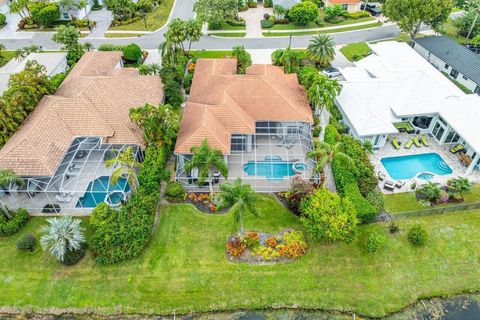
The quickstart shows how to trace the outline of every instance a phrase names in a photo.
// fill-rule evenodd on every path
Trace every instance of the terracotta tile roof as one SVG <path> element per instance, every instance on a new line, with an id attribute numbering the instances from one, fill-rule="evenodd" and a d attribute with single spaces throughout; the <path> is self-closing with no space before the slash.
<path id="1" fill-rule="evenodd" d="M 191 146 L 198 145 L 205 138 L 209 139 L 210 144 L 218 147 L 225 154 L 230 153 L 230 146 L 231 134 L 255 134 L 255 121 L 298 121 L 312 123 L 313 118 L 304 88 L 299 84 L 295 74 L 285 74 L 281 68 L 270 65 L 254 65 L 248 68 L 245 75 L 236 75 L 236 59 L 199 59 L 197 63 L 191 89 L 190 96 L 185 108 L 175 149 L 177 154 L 189 154 Z"/>
<path id="2" fill-rule="evenodd" d="M 25 121 L 20 128 L 0 151 L 0 168 L 8 168 L 23 176 L 52 176 L 75 136 L 97 136 L 102 137 L 104 143 L 133 143 L 143 145 L 143 139 L 141 130 L 129 120 L 129 108 L 136 106 L 140 106 L 146 103 L 157 104 L 161 103 L 163 99 L 163 87 L 159 76 L 139 76 L 137 69 L 115 69 L 121 58 L 121 53 L 115 52 L 87 52 L 72 70 L 55 95 L 44 97 Z"/>

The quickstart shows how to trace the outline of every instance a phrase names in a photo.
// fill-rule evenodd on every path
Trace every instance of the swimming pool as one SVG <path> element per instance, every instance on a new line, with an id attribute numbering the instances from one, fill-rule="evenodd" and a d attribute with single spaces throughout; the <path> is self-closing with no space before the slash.
<path id="1" fill-rule="evenodd" d="M 282 180 L 286 177 L 293 177 L 296 173 L 293 167 L 295 163 L 295 169 L 299 170 L 305 170 L 306 166 L 304 163 L 292 162 L 268 158 L 264 161 L 250 161 L 243 166 L 243 170 L 247 175 L 252 176 L 261 176 L 265 177 L 269 180 Z"/>
<path id="2" fill-rule="evenodd" d="M 399 180 L 410 179 L 422 173 L 432 173 L 438 175 L 443 175 L 452 174 L 452 170 L 439 154 L 435 153 L 427 153 L 425 154 L 420 154 L 403 156 L 382 158 L 381 162 L 390 176 L 394 179 Z"/>
<path id="3" fill-rule="evenodd" d="M 126 192 L 130 192 L 130 187 L 125 178 L 120 178 L 116 185 L 110 185 L 109 180 L 110 176 L 102 176 L 90 182 L 88 186 L 84 196 L 77 201 L 76 207 L 92 208 L 105 201 L 106 196 L 110 194 L 109 200 L 112 201 L 112 204 L 117 204 L 122 201 L 124 197 L 118 191 L 120 190 Z"/>

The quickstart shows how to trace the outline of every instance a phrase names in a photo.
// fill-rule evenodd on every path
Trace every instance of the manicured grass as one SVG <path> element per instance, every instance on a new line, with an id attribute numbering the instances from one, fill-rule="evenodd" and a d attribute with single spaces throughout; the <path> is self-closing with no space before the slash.
<path id="1" fill-rule="evenodd" d="M 342 32 L 371 28 L 380 26 L 383 24 L 380 22 L 375 22 L 375 23 L 358 26 L 354 26 L 336 29 L 326 30 L 320 31 L 316 31 L 294 32 L 290 33 L 268 32 L 262 32 L 263 36 L 268 37 L 276 37 L 280 36 L 287 37 L 291 35 L 296 36 L 308 35 L 323 34 L 328 34 Z"/>
<path id="2" fill-rule="evenodd" d="M 350 61 L 357 61 L 367 56 L 372 52 L 370 47 L 369 47 L 367 43 L 363 42 L 359 42 L 357 43 L 351 43 L 341 48 L 340 50 L 345 57 Z"/>
<path id="3" fill-rule="evenodd" d="M 412 211 L 425 209 L 430 208 L 421 205 L 416 198 L 415 192 L 407 192 L 405 193 L 400 193 L 385 195 L 385 210 L 390 213 L 394 214 L 396 213 Z M 464 203 L 473 203 L 480 202 L 480 184 L 475 184 L 471 193 L 465 195 Z M 455 205 L 455 203 L 451 204 L 447 204 L 434 206 L 437 207 Z"/>
<path id="4" fill-rule="evenodd" d="M 245 37 L 246 33 L 240 33 L 236 32 L 238 33 L 212 33 L 208 35 L 219 37 Z"/>
<path id="5" fill-rule="evenodd" d="M 333 309 L 355 312 L 372 316 L 380 316 L 396 311 L 422 297 L 453 294 L 480 289 L 480 268 L 478 257 L 480 250 L 480 211 L 447 214 L 397 221 L 401 232 L 389 238 L 386 249 L 373 255 L 367 254 L 363 245 L 366 232 L 377 228 L 386 230 L 386 225 L 381 224 L 362 226 L 359 238 L 363 243 L 326 245 L 311 241 L 308 253 L 298 261 L 273 265 L 253 265 L 232 263 L 226 260 L 224 249 L 226 240 L 232 232 L 233 214 L 211 215 L 199 213 L 192 205 L 162 206 L 158 230 L 141 257 L 118 265 L 110 266 L 97 266 L 90 255 L 74 267 L 63 267 L 48 254 L 38 250 L 31 254 L 16 251 L 15 244 L 21 235 L 31 232 L 37 235 L 45 219 L 35 218 L 17 235 L 7 238 L 0 238 L 0 281 L 2 288 L 0 305 L 32 308 L 36 310 L 53 307 L 100 308 L 103 312 L 110 313 L 120 310 L 125 312 L 173 314 L 205 311 L 261 308 L 270 306 Z M 272 198 L 266 197 L 256 206 L 261 213 L 260 217 L 245 216 L 246 230 L 277 232 L 286 228 L 300 228 L 298 219 Z M 431 235 L 426 248 L 414 248 L 407 242 L 406 235 L 410 225 L 420 222 Z"/>
<path id="6" fill-rule="evenodd" d="M 372 17 L 363 17 L 365 18 L 360 18 L 356 20 L 350 19 L 345 20 L 341 22 L 335 24 L 324 22 L 324 23 L 321 27 L 314 23 L 313 22 L 308 24 L 304 26 L 302 25 L 298 25 L 294 23 L 282 24 L 276 24 L 271 28 L 261 28 L 264 30 L 293 30 L 310 29 L 314 29 L 318 28 L 335 26 L 342 25 L 346 25 L 376 20 Z"/>
<path id="7" fill-rule="evenodd" d="M 3 60 L 0 60 L 0 67 L 2 67 L 11 60 L 15 57 L 15 51 L 4 51 L 6 50 L 2 51 L 2 54 L 4 58 Z"/>
<path id="8" fill-rule="evenodd" d="M 147 27 L 146 27 L 143 19 L 139 20 L 127 25 L 111 26 L 108 30 L 121 30 L 144 31 L 154 31 L 160 28 L 166 24 L 172 8 L 174 0 L 163 0 L 160 5 L 151 12 L 147 13 L 146 19 L 147 23 Z"/>
<path id="9" fill-rule="evenodd" d="M 221 26 L 221 28 L 214 30 L 208 29 L 211 31 L 228 30 L 244 30 L 246 29 L 246 25 L 242 25 L 238 26 L 229 24 L 225 22 L 223 22 Z"/>
<path id="10" fill-rule="evenodd" d="M 466 42 L 466 38 L 461 36 L 457 34 L 457 28 L 454 24 L 452 19 L 450 18 L 449 17 L 445 23 L 444 22 L 443 29 L 444 31 L 447 36 L 461 44 L 465 44 Z"/>
<path id="11" fill-rule="evenodd" d="M 232 51 L 228 50 L 208 51 L 204 50 L 206 51 L 191 51 L 192 56 L 200 59 L 201 58 L 223 58 L 226 56 L 230 56 L 232 55 Z"/>
<path id="12" fill-rule="evenodd" d="M 127 33 L 106 33 L 105 32 L 104 37 L 109 38 L 118 38 L 135 37 L 140 37 L 146 34 L 140 34 L 142 33 L 137 34 Z"/>

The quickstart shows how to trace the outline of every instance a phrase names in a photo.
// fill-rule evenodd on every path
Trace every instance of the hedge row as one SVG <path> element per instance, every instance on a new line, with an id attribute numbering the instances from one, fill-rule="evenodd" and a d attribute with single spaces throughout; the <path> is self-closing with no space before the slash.
<path id="1" fill-rule="evenodd" d="M 333 145 L 337 143 L 340 136 L 335 126 L 329 124 L 325 127 L 324 140 L 325 142 L 331 145 Z"/>
<path id="2" fill-rule="evenodd" d="M 366 223 L 371 222 L 378 213 L 377 209 L 365 198 L 361 194 L 357 184 L 355 183 L 350 183 L 343 186 L 344 196 L 347 198 L 354 204 L 357 214 L 357 216 L 362 223 Z"/>
<path id="3" fill-rule="evenodd" d="M 118 210 L 113 209 L 104 203 L 101 204 L 94 209 L 90 218 L 90 223 L 93 230 L 93 234 L 91 242 L 91 248 L 97 263 L 102 264 L 113 264 L 133 258 L 139 255 L 150 238 L 159 195 L 159 189 L 161 181 L 168 179 L 169 175 L 168 170 L 164 168 L 169 154 L 168 150 L 155 147 L 148 147 L 146 150 L 145 159 L 138 175 L 140 185 L 137 191 L 127 202 L 123 207 Z"/>
<path id="4" fill-rule="evenodd" d="M 20 230 L 29 220 L 29 213 L 24 209 L 19 208 L 16 212 L 10 212 L 12 216 L 9 220 L 2 214 L 4 213 L 0 213 L 0 236 L 9 236 L 14 234 Z"/>

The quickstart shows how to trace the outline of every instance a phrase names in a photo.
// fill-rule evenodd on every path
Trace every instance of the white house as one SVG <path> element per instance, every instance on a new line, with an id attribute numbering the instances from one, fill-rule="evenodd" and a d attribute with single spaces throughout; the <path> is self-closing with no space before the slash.
<path id="1" fill-rule="evenodd" d="M 428 37 L 414 39 L 414 48 L 418 53 L 439 70 L 446 73 L 460 83 L 472 91 L 480 95 L 480 56 L 446 36 L 430 36 Z"/>
<path id="2" fill-rule="evenodd" d="M 40 53 L 31 53 L 26 57 L 22 59 L 14 59 L 10 60 L 7 64 L 0 69 L 0 94 L 4 92 L 8 88 L 8 84 L 10 75 L 15 74 L 23 70 L 24 70 L 25 66 L 28 61 L 36 61 L 40 64 L 44 66 L 46 70 L 46 74 L 50 77 L 59 73 L 65 72 L 67 69 L 67 62 L 66 58 L 67 54 L 64 52 L 42 52 Z"/>
<path id="3" fill-rule="evenodd" d="M 408 123 L 416 133 L 429 135 L 440 144 L 463 144 L 466 154 L 473 160 L 465 173 L 469 174 L 480 162 L 480 96 L 473 94 L 466 94 L 419 55 L 408 44 L 395 42 L 384 42 L 370 45 L 373 54 L 355 63 L 356 67 L 344 68 L 343 73 L 346 80 L 341 82 L 343 88 L 335 103 L 344 117 L 344 123 L 349 126 L 351 134 L 362 141 L 370 141 L 376 149 L 384 146 L 389 136 L 398 133 L 398 123 Z"/>

